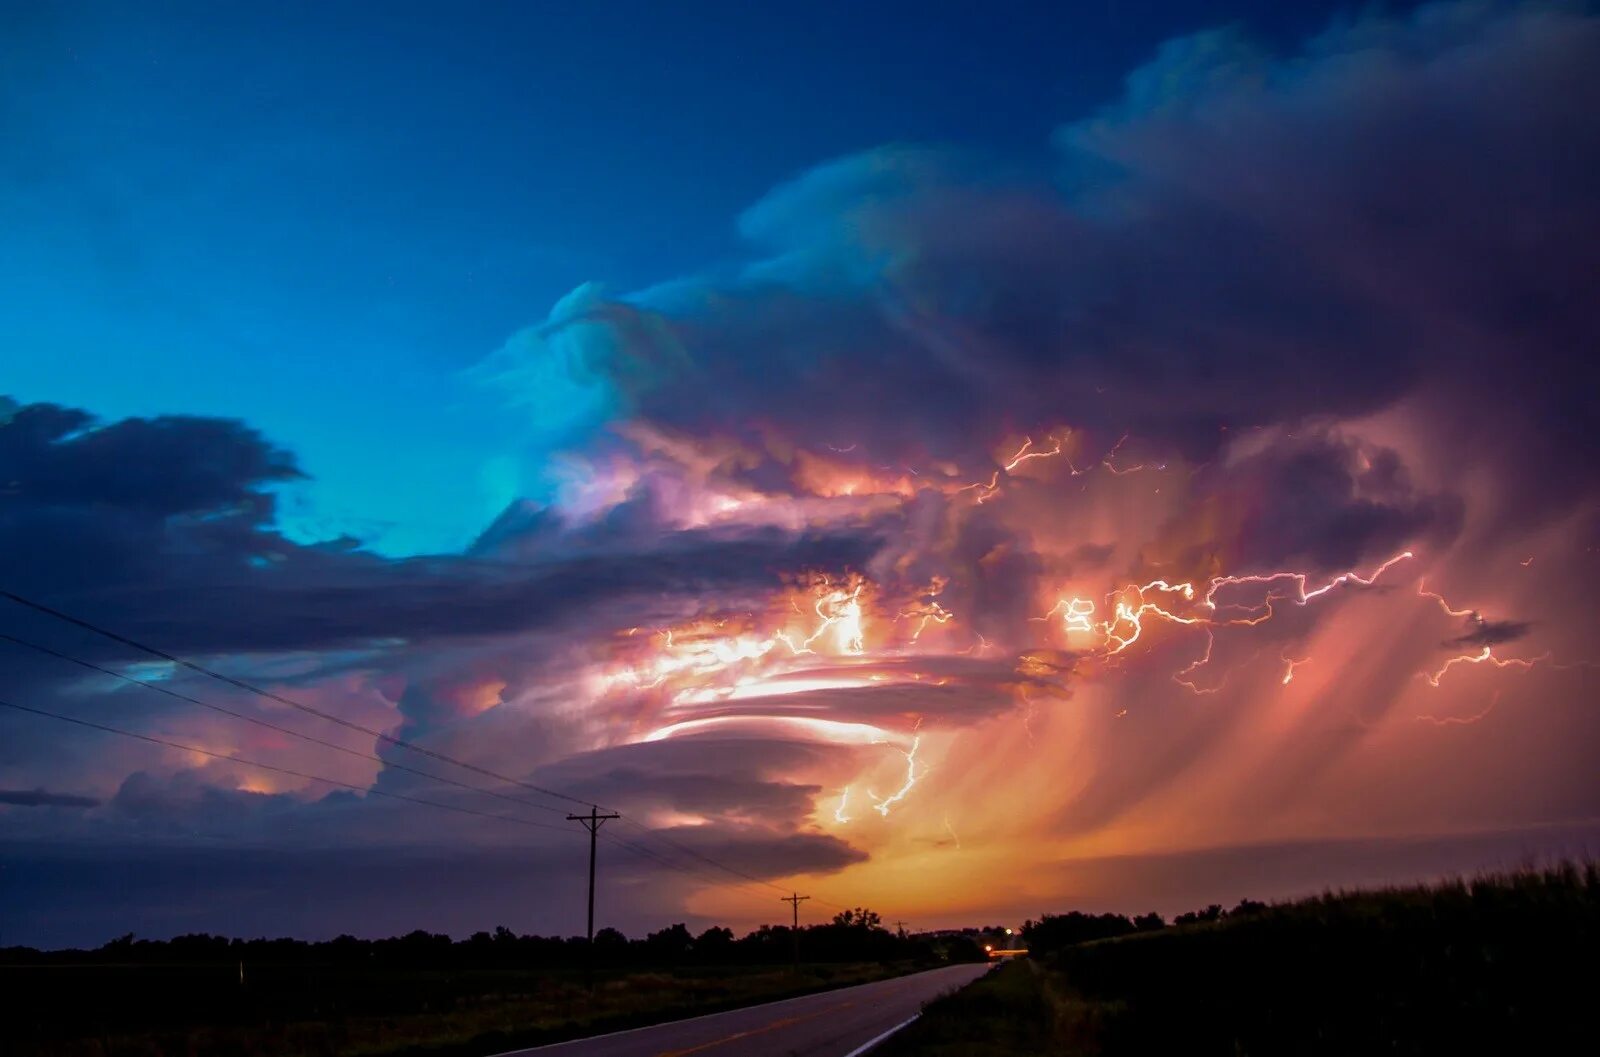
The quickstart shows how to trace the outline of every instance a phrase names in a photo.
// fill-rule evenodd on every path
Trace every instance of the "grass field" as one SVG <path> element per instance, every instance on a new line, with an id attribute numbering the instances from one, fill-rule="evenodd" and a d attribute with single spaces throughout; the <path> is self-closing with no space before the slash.
<path id="1" fill-rule="evenodd" d="M 931 1004 L 921 1019 L 882 1048 L 875 1057 L 1005 1057 L 1046 1054 L 1092 1057 L 1178 1053 L 1189 1055 L 1510 1054 L 1570 1051 L 1562 1040 L 1592 1036 L 1590 1010 L 1596 991 L 1596 946 L 1600 939 L 1600 866 L 1491 877 L 1472 882 L 1323 896 L 1203 923 L 1084 943 L 1002 967 L 959 993 Z"/>
<path id="2" fill-rule="evenodd" d="M 578 972 L 502 969 L 437 971 L 306 965 L 246 965 L 242 987 L 237 964 L 220 965 L 16 965 L 0 967 L 0 989 L 6 1008 L 0 1046 L 3 1057 L 152 1057 L 172 1055 L 231 1057 L 401 1057 L 469 1057 L 891 976 L 923 965 L 839 964 L 802 966 L 798 975 L 787 968 L 739 966 L 598 974 L 592 994 Z"/>

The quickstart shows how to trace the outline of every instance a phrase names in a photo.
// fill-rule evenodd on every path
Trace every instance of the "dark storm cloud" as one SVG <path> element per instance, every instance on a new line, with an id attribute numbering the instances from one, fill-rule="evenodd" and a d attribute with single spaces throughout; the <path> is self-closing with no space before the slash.
<path id="1" fill-rule="evenodd" d="M 1107 564 L 1117 548 L 1115 543 L 1098 544 L 1092 543 L 1084 543 L 1075 548 L 1070 555 L 1074 567 L 1090 570 L 1100 568 Z"/>
<path id="2" fill-rule="evenodd" d="M 537 779 L 590 799 L 631 812 L 660 808 L 720 817 L 740 817 L 788 830 L 807 812 L 819 788 L 786 780 L 783 776 L 819 762 L 829 754 L 829 747 L 779 739 L 709 734 L 619 745 L 567 757 L 538 769 Z"/>
<path id="3" fill-rule="evenodd" d="M 1206 540 L 1197 547 L 1230 553 L 1270 567 L 1308 563 L 1319 569 L 1346 569 L 1364 561 L 1389 557 L 1406 546 L 1422 541 L 1446 544 L 1458 533 L 1464 517 L 1464 503 L 1457 495 L 1425 493 L 1415 486 L 1397 451 L 1314 430 L 1309 434 L 1273 438 L 1264 450 L 1224 466 L 1207 468 L 1195 477 L 1196 503 L 1217 507 L 1227 527 L 1222 540 Z M 1187 525 L 1202 521 L 1191 508 L 1174 518 L 1173 532 L 1191 531 Z"/>
<path id="4" fill-rule="evenodd" d="M 751 816 L 769 820 L 788 822 L 804 816 L 821 790 L 820 786 L 783 782 L 760 782 L 719 774 L 651 774 L 631 768 L 616 768 L 595 776 L 594 788 L 624 791 L 620 794 L 635 804 L 654 803 L 684 812 L 710 816 Z"/>
<path id="5" fill-rule="evenodd" d="M 68 794 L 53 793 L 42 789 L 32 790 L 0 790 L 0 805 L 11 805 L 29 807 L 52 806 L 86 808 L 98 806 L 100 801 L 91 797 Z"/>
<path id="6" fill-rule="evenodd" d="M 291 797 L 248 793 L 209 784 L 198 771 L 182 771 L 167 777 L 159 777 L 140 771 L 129 775 L 108 804 L 123 818 L 167 824 L 180 831 L 202 822 L 220 827 L 235 826 L 257 820 L 265 813 L 295 811 L 300 803 Z"/>
<path id="7" fill-rule="evenodd" d="M 4 584 L 11 590 L 178 651 L 241 651 L 335 646 L 381 639 L 485 635 L 559 625 L 586 609 L 689 592 L 766 588 L 783 570 L 863 564 L 875 548 L 877 533 L 870 525 L 818 533 L 749 527 L 672 532 L 652 516 L 648 491 L 594 526 L 570 526 L 549 512 L 512 510 L 468 556 L 394 561 L 361 552 L 349 541 L 307 546 L 290 541 L 271 527 L 275 509 L 271 485 L 298 475 L 291 458 L 239 423 L 197 418 L 130 419 L 101 426 L 81 411 L 31 404 L 0 421 L 0 552 L 9 555 Z"/>
<path id="8" fill-rule="evenodd" d="M 1516 621 L 1491 621 L 1479 617 L 1472 619 L 1470 630 L 1458 637 L 1446 641 L 1444 645 L 1448 647 L 1477 646 L 1492 646 L 1519 640 L 1527 635 L 1532 629 L 1531 623 Z"/>
<path id="9" fill-rule="evenodd" d="M 0 414 L 0 480 L 5 480 L 8 495 L 38 506 L 101 506 L 170 515 L 238 515 L 262 501 L 261 487 L 301 476 L 290 454 L 269 444 L 257 431 L 230 420 L 177 416 L 148 419 L 133 418 L 102 425 L 84 411 L 47 404 L 31 404 Z"/>
<path id="10" fill-rule="evenodd" d="M 740 226 L 758 257 L 742 270 L 669 283 L 618 302 L 587 288 L 557 308 L 542 348 L 615 380 L 638 416 L 675 426 L 758 437 L 765 429 L 808 444 L 856 445 L 882 462 L 941 456 L 981 465 L 1002 432 L 1071 424 L 1095 429 L 1106 446 L 1125 430 L 1205 458 L 1229 429 L 1376 410 L 1425 384 L 1445 392 L 1457 431 L 1506 400 L 1537 408 L 1541 431 L 1503 427 L 1575 473 L 1592 441 L 1596 286 L 1600 219 L 1590 187 L 1600 148 L 1588 101 L 1600 95 L 1600 21 L 1570 7 L 1460 5 L 1423 8 L 1407 21 L 1368 19 L 1332 28 L 1295 55 L 1277 59 L 1232 31 L 1175 40 L 1129 78 L 1125 99 L 1059 132 L 1056 182 L 940 150 L 892 146 L 823 165 L 775 191 L 746 214 Z"/>

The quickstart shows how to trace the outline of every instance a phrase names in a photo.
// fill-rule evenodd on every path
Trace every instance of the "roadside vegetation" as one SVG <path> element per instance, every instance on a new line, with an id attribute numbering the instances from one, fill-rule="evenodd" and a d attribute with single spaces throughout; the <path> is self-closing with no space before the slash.
<path id="1" fill-rule="evenodd" d="M 681 923 L 633 941 L 610 929 L 596 935 L 591 987 L 584 940 L 516 935 L 505 928 L 459 941 L 423 932 L 373 942 L 346 937 L 322 943 L 187 936 L 164 942 L 125 937 L 92 951 L 0 950 L 0 990 L 7 998 L 0 1057 L 150 1057 L 180 1053 L 226 1057 L 472 1057 L 868 981 L 960 960 L 983 959 L 975 942 L 960 937 L 933 943 L 888 933 L 870 911 L 851 911 L 826 925 L 801 929 L 802 966 L 793 969 L 791 930 L 765 927 L 739 939 L 720 927 L 693 934 Z"/>
<path id="2" fill-rule="evenodd" d="M 1193 1055 L 1501 1054 L 1557 1052 L 1559 1043 L 1588 1036 L 1600 926 L 1600 866 L 1590 864 L 1434 885 L 1336 894 L 1271 906 L 1247 902 L 1229 913 L 1212 907 L 1171 926 L 1107 915 L 1063 915 L 1028 924 L 1031 959 L 1007 964 L 964 990 L 930 1004 L 922 1018 L 879 1051 L 879 1057 L 1002 1057 L 1049 1054 L 1101 1057 L 1170 1053 Z"/>

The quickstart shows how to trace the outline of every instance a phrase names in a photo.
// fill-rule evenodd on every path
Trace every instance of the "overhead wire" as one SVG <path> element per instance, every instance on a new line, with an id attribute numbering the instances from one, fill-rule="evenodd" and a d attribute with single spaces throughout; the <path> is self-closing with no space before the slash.
<path id="1" fill-rule="evenodd" d="M 756 883 L 780 892 L 785 891 L 782 887 L 724 864 L 676 841 L 631 819 L 624 817 L 622 821 L 651 835 L 681 852 L 746 881 Z"/>
<path id="2" fill-rule="evenodd" d="M 123 673 L 38 643 L 0 632 L 0 640 L 60 659 L 146 689 L 310 743 L 325 747 L 357 758 L 378 763 L 395 770 L 540 810 L 560 813 L 563 809 L 512 796 L 389 760 L 379 755 L 339 744 L 232 709 L 180 693 L 170 688 Z"/>
<path id="3" fill-rule="evenodd" d="M 577 832 L 567 827 L 487 812 L 374 788 L 186 744 L 81 718 L 0 699 L 0 707 L 7 708 L 153 744 L 307 780 L 329 784 L 358 792 L 501 821 L 567 833 Z"/>
<path id="4" fill-rule="evenodd" d="M 565 801 L 597 808 L 601 805 L 496 772 L 300 702 L 175 655 L 7 590 L 0 589 L 0 597 L 119 643 L 235 687 L 401 748 L 504 782 Z"/>
<path id="5" fill-rule="evenodd" d="M 508 784 L 584 806 L 601 807 L 595 803 L 474 764 L 281 695 L 8 590 L 0 589 L 1 598 L 207 677 L 389 744 Z M 424 778 L 540 810 L 558 812 L 563 810 L 425 771 L 207 702 L 16 636 L 0 633 L 0 639 L 246 722 Z M 738 879 L 745 884 L 755 884 L 780 893 L 786 889 L 708 856 L 624 815 L 622 821 L 674 850 Z M 607 840 L 643 852 L 663 865 L 706 879 L 666 856 L 608 834 Z M 251 761 L 238 761 L 314 780 L 322 779 Z M 435 802 L 383 792 L 379 794 L 437 806 Z M 149 740 L 160 740 L 107 727 L 97 728 Z M 69 717 L 55 716 L 85 726 L 98 726 Z M 819 904 L 844 909 L 818 898 Z M 472 812 L 493 818 L 507 818 L 482 812 Z M 727 887 L 728 882 L 717 880 L 712 883 Z M 22 710 L 55 715 L 12 705 Z"/>

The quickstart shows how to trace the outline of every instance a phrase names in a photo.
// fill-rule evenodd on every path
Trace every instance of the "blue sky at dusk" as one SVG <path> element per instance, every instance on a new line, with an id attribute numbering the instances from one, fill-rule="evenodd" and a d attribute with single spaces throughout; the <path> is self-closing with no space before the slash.
<path id="1" fill-rule="evenodd" d="M 1117 95 L 1123 76 L 1170 36 L 1241 19 L 1264 38 L 1289 37 L 1325 22 L 1334 5 L 1140 3 L 1077 4 L 497 4 L 461 9 L 437 4 L 272 6 L 62 4 L 4 15 L 5 139 L 0 345 L 12 350 L 5 383 L 14 397 L 86 407 L 105 417 L 195 412 L 244 419 L 296 453 L 310 481 L 288 487 L 279 517 L 292 535 L 311 540 L 347 533 L 390 555 L 460 549 L 514 498 L 547 493 L 546 456 L 591 426 L 608 393 L 553 368 L 538 395 L 525 388 L 515 408 L 473 367 L 579 284 L 593 281 L 618 294 L 740 259 L 737 217 L 769 189 L 822 161 L 890 142 L 956 143 L 1024 168 L 1047 169 L 1051 129 Z"/>

